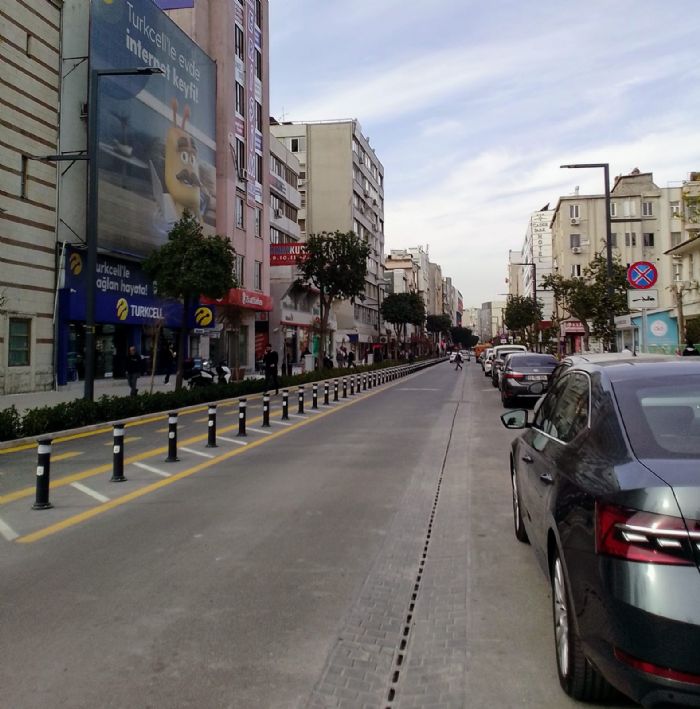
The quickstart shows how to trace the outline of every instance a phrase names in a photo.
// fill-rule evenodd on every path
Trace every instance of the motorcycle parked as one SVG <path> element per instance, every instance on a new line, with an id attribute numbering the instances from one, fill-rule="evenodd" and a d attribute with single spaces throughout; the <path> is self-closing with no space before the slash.
<path id="1" fill-rule="evenodd" d="M 183 379 L 188 382 L 188 386 L 192 388 L 210 385 L 216 381 L 216 373 L 210 367 L 210 362 L 199 359 L 187 358 L 184 363 Z"/>

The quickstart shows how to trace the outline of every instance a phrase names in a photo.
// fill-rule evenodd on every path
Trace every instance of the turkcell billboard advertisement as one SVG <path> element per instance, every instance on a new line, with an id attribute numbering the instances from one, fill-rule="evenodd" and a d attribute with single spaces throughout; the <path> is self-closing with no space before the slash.
<path id="1" fill-rule="evenodd" d="M 91 4 L 90 55 L 91 70 L 159 68 L 164 73 L 147 76 L 100 76 L 98 83 L 98 245 L 102 249 L 143 257 L 165 242 L 170 229 L 186 210 L 196 215 L 207 231 L 215 230 L 216 194 L 215 141 L 216 95 L 216 64 L 150 0 L 94 0 Z"/>

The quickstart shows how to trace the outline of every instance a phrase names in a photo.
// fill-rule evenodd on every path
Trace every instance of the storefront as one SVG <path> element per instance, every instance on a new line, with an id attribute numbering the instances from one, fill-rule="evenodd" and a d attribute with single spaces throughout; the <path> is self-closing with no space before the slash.
<path id="1" fill-rule="evenodd" d="M 564 355 L 582 352 L 584 348 L 584 341 L 585 331 L 583 323 L 577 320 L 568 320 L 560 322 L 560 354 Z"/>
<path id="2" fill-rule="evenodd" d="M 625 347 L 633 351 L 645 352 L 661 354 L 674 354 L 679 350 L 678 330 L 674 309 L 658 309 L 646 313 L 646 327 L 644 331 L 644 319 L 641 313 L 629 314 L 615 318 L 617 351 L 621 351 Z"/>

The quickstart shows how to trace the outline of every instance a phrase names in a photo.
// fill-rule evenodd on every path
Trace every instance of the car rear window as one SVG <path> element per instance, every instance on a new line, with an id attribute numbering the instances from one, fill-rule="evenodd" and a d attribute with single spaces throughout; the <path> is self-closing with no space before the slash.
<path id="1" fill-rule="evenodd" d="M 613 387 L 627 432 L 636 455 L 643 458 L 691 458 L 700 456 L 700 375 L 685 375 L 666 375 L 662 378 L 652 378 L 641 381 L 627 381 L 614 383 Z"/>
<path id="2" fill-rule="evenodd" d="M 551 367 L 552 369 L 557 366 L 558 361 L 555 357 L 545 356 L 521 355 L 510 355 L 508 362 L 511 367 Z"/>

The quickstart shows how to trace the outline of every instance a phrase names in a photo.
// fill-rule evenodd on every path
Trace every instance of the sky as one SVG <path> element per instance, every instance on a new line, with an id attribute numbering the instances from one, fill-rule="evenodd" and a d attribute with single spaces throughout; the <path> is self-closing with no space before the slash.
<path id="1" fill-rule="evenodd" d="M 296 121 L 357 118 L 385 169 L 385 251 L 422 245 L 464 296 L 464 307 L 480 307 L 482 302 L 505 299 L 508 250 L 521 250 L 531 213 L 580 187 L 581 194 L 603 193 L 603 170 L 564 170 L 561 163 L 609 162 L 611 177 L 637 169 L 652 172 L 659 188 L 681 181 L 700 168 L 700 68 L 697 39 L 700 29 L 699 0 L 360 0 L 270 0 L 270 112 L 277 119 Z"/>

